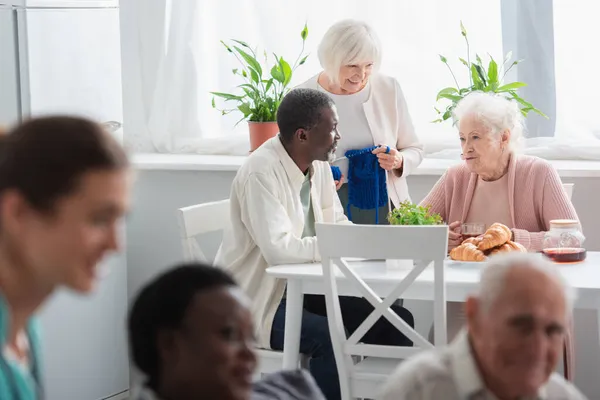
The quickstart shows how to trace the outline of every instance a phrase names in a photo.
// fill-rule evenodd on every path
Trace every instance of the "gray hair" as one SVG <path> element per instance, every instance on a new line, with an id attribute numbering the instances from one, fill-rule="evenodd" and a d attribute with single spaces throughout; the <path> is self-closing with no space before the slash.
<path id="1" fill-rule="evenodd" d="M 499 135 L 507 128 L 511 133 L 509 144 L 509 150 L 512 152 L 518 151 L 522 146 L 524 131 L 524 118 L 516 101 L 510 100 L 503 96 L 498 94 L 477 91 L 469 94 L 459 101 L 453 112 L 454 121 L 458 122 L 463 118 L 467 116 L 474 116 L 485 126 L 489 129 L 489 133 Z"/>
<path id="2" fill-rule="evenodd" d="M 575 302 L 577 298 L 577 293 L 575 289 L 569 285 L 559 272 L 555 265 L 548 261 L 538 254 L 513 252 L 498 255 L 490 258 L 482 272 L 477 295 L 483 305 L 484 310 L 488 311 L 505 288 L 506 276 L 513 268 L 531 268 L 537 271 L 541 272 L 553 281 L 560 287 L 565 299 L 567 311 L 571 313 Z"/>
<path id="3" fill-rule="evenodd" d="M 346 65 L 374 61 L 374 71 L 379 67 L 381 60 L 381 44 L 379 39 L 375 32 L 366 22 L 348 19 L 338 22 L 331 26 L 324 35 L 318 48 L 318 58 L 323 69 L 333 83 L 338 83 L 339 71 L 341 67 Z"/>

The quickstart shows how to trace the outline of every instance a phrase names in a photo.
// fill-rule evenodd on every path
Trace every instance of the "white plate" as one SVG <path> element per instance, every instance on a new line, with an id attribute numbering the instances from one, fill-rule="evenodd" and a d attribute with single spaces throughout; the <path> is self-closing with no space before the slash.
<path id="1" fill-rule="evenodd" d="M 453 267 L 457 267 L 472 268 L 481 267 L 485 265 L 485 261 L 480 262 L 470 261 L 458 261 L 450 259 L 447 259 L 445 262 L 446 265 Z"/>

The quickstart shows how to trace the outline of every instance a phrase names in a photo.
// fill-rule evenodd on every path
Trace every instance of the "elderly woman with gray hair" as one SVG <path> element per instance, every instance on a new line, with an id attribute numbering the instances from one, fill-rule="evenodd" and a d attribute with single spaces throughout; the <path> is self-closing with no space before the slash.
<path id="1" fill-rule="evenodd" d="M 439 213 L 443 219 L 449 223 L 449 249 L 457 246 L 462 242 L 461 223 L 482 223 L 488 226 L 494 223 L 502 223 L 512 230 L 512 240 L 519 243 L 532 252 L 541 251 L 545 232 L 550 229 L 550 220 L 561 219 L 579 220 L 577 214 L 563 187 L 559 175 L 549 162 L 537 157 L 518 154 L 519 143 L 523 135 L 523 117 L 516 103 L 496 94 L 473 92 L 458 103 L 454 111 L 454 118 L 457 122 L 462 150 L 463 163 L 450 168 L 440 179 L 420 205 L 430 206 L 432 212 Z M 452 338 L 463 325 L 464 319 L 461 303 L 448 302 L 448 337 Z M 571 338 L 568 334 L 565 355 L 565 372 L 572 372 L 572 347 Z"/>
<path id="2" fill-rule="evenodd" d="M 380 66 L 382 53 L 380 41 L 371 27 L 364 22 L 353 20 L 343 20 L 331 26 L 325 34 L 318 48 L 318 55 L 323 71 L 299 86 L 319 90 L 326 93 L 334 100 L 339 116 L 338 130 L 341 136 L 336 152 L 335 166 L 339 166 L 343 177 L 348 177 L 348 160 L 344 158 L 348 150 L 360 150 L 380 146 L 372 150 L 373 157 L 377 157 L 379 164 L 387 173 L 387 191 L 389 199 L 395 205 L 409 198 L 406 177 L 422 162 L 423 150 L 414 130 L 403 93 L 396 79 L 377 72 Z M 388 207 L 384 204 L 373 208 L 378 211 L 368 211 L 364 209 L 352 209 L 352 221 L 356 223 L 374 223 L 375 219 L 385 223 Z M 348 187 L 341 178 L 338 185 L 338 194 L 345 210 L 348 211 Z M 373 192 L 374 187 L 366 187 L 364 192 Z"/>

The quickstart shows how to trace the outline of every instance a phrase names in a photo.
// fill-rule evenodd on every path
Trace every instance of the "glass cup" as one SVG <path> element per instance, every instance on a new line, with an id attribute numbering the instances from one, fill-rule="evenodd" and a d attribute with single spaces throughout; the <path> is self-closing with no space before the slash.
<path id="1" fill-rule="evenodd" d="M 482 223 L 463 223 L 461 226 L 461 233 L 464 239 L 466 239 L 479 236 L 484 234 L 486 230 L 486 225 Z"/>

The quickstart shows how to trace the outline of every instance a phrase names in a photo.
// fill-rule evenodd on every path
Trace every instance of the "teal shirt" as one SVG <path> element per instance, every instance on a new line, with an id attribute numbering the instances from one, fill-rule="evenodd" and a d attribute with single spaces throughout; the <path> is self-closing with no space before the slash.
<path id="1" fill-rule="evenodd" d="M 31 318 L 27 325 L 26 331 L 29 342 L 29 370 L 5 357 L 4 350 L 6 339 L 8 332 L 9 311 L 5 300 L 0 293 L 0 399 L 5 400 L 36 400 L 41 399 L 41 380 L 40 367 L 41 363 L 40 354 L 40 344 L 39 325 L 36 318 Z"/>

